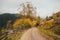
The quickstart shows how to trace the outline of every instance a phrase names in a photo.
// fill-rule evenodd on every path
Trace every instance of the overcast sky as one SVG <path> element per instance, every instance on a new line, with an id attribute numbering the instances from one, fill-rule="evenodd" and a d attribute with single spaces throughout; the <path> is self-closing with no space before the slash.
<path id="1" fill-rule="evenodd" d="M 60 0 L 0 0 L 0 13 L 17 13 L 19 11 L 17 10 L 20 6 L 18 5 L 26 2 L 31 2 L 33 5 L 34 6 L 38 9 L 36 9 L 37 11 L 37 15 L 42 16 L 40 17 L 44 17 L 52 15 L 52 13 L 54 13 L 60 11 Z"/>

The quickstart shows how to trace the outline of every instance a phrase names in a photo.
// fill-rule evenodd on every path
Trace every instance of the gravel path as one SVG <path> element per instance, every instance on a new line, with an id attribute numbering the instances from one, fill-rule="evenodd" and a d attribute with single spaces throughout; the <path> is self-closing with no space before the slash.
<path id="1" fill-rule="evenodd" d="M 43 36 L 39 33 L 37 28 L 32 28 L 28 30 L 27 29 L 27 33 L 26 31 L 22 36 L 20 40 L 49 40 L 47 38 Z"/>

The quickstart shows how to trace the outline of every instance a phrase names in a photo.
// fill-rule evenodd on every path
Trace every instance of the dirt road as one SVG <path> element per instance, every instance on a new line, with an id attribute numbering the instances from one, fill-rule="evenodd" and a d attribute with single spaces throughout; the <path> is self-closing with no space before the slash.
<path id="1" fill-rule="evenodd" d="M 37 28 L 32 28 L 30 29 L 22 35 L 22 36 L 20 40 L 49 40 L 43 36 L 39 33 Z"/>

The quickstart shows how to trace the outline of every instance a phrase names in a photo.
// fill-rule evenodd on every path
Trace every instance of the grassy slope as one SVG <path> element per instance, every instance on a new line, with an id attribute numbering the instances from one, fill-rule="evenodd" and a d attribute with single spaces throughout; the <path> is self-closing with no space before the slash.
<path id="1" fill-rule="evenodd" d="M 60 36 L 56 35 L 52 30 L 47 30 L 42 28 L 38 28 L 39 32 L 40 32 L 44 34 L 51 40 L 51 39 L 54 40 L 60 40 Z"/>

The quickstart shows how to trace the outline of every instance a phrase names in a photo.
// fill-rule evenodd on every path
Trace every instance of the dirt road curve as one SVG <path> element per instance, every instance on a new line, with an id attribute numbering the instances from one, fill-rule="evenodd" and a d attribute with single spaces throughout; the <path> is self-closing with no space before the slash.
<path id="1" fill-rule="evenodd" d="M 27 32 L 23 34 L 20 40 L 48 40 L 48 39 L 44 37 L 39 33 L 37 28 L 32 28 L 27 31 Z"/>

